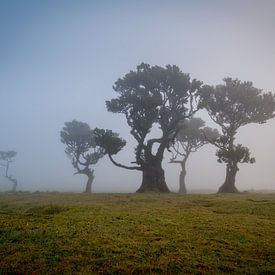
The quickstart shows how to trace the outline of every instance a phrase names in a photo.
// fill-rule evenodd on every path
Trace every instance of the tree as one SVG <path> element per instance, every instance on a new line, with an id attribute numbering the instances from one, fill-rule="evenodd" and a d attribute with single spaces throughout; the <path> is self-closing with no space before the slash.
<path id="1" fill-rule="evenodd" d="M 9 174 L 9 169 L 10 165 L 14 160 L 14 159 L 17 154 L 17 152 L 13 151 L 0 151 L 0 161 L 1 161 L 0 165 L 4 167 L 5 169 L 5 176 L 9 181 L 13 183 L 13 185 L 11 191 L 14 192 L 16 191 L 17 185 L 18 184 L 17 180 L 10 175 Z"/>
<path id="2" fill-rule="evenodd" d="M 220 163 L 226 163 L 226 177 L 224 183 L 219 189 L 218 193 L 232 193 L 239 192 L 235 186 L 236 175 L 239 169 L 238 166 L 239 163 L 255 163 L 255 158 L 251 157 L 250 149 L 240 144 L 235 144 L 235 137 L 239 128 L 251 123 L 257 123 L 262 124 L 275 116 L 275 97 L 271 92 L 267 93 L 262 93 L 262 90 L 255 88 L 252 82 L 242 82 L 238 79 L 226 78 L 223 80 L 225 84 L 214 86 L 204 86 L 204 91 L 203 95 L 204 106 L 207 110 L 212 120 L 220 126 L 223 134 L 216 140 L 212 142 L 218 149 L 216 154 Z"/>
<path id="3" fill-rule="evenodd" d="M 65 123 L 65 127 L 63 129 L 60 133 L 61 138 L 61 142 L 67 146 L 65 150 L 66 153 L 71 160 L 73 166 L 76 170 L 76 174 L 85 174 L 88 178 L 85 191 L 87 193 L 91 193 L 92 183 L 94 179 L 94 169 L 89 168 L 91 165 L 95 165 L 99 159 L 103 157 L 103 149 L 96 145 L 94 138 L 94 131 L 90 129 L 90 126 L 86 123 L 74 120 L 73 121 Z"/>
<path id="4" fill-rule="evenodd" d="M 138 143 L 135 149 L 135 159 L 132 163 L 136 166 L 128 166 L 120 164 L 113 159 L 113 152 L 108 152 L 108 147 L 114 136 L 109 132 L 109 138 L 105 139 L 101 144 L 105 149 L 112 163 L 119 167 L 132 170 L 137 170 L 142 172 L 142 183 L 137 192 L 155 191 L 160 192 L 169 192 L 165 179 L 164 171 L 162 168 L 162 163 L 164 151 L 169 148 L 175 137 L 178 131 L 179 124 L 187 118 L 194 114 L 198 107 L 199 92 L 202 82 L 195 80 L 190 81 L 190 76 L 181 72 L 177 66 L 168 65 L 164 68 L 159 66 L 152 66 L 143 63 L 138 66 L 136 71 L 131 71 L 122 78 L 117 79 L 113 87 L 114 91 L 118 94 L 118 97 L 106 102 L 108 111 L 125 115 L 127 122 L 131 129 L 130 133 Z M 160 137 L 152 138 L 148 137 L 154 126 L 158 126 L 161 133 Z M 99 135 L 98 140 L 103 137 Z"/>
<path id="5" fill-rule="evenodd" d="M 212 129 L 209 127 L 205 127 L 205 122 L 201 118 L 197 118 L 193 117 L 188 120 L 186 120 L 181 124 L 180 129 L 176 137 L 176 141 L 173 145 L 171 163 L 177 163 L 181 165 L 181 170 L 179 180 L 179 193 L 186 194 L 186 186 L 185 182 L 186 172 L 186 163 L 191 153 L 195 152 L 201 147 L 209 142 L 209 140 L 215 140 L 219 137 L 219 133 L 216 129 Z"/>

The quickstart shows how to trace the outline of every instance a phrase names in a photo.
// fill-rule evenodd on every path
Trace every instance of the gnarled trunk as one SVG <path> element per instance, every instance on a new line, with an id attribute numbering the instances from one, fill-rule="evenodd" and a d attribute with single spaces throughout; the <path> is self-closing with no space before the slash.
<path id="1" fill-rule="evenodd" d="M 88 179 L 86 185 L 85 193 L 91 193 L 92 191 L 92 183 L 94 179 L 94 170 L 87 172 L 84 174 L 87 175 Z"/>
<path id="2" fill-rule="evenodd" d="M 140 187 L 140 188 L 136 191 L 140 193 L 147 192 L 160 192 L 165 193 L 170 192 L 166 184 L 165 179 L 164 171 L 161 166 L 161 160 L 160 162 L 154 163 L 147 165 L 143 171 L 142 179 L 142 183 Z"/>
<path id="3" fill-rule="evenodd" d="M 181 169 L 182 169 L 180 173 L 179 182 L 179 193 L 184 194 L 186 194 L 187 193 L 185 181 L 186 173 L 186 161 L 182 161 L 184 162 L 181 162 Z"/>
<path id="4" fill-rule="evenodd" d="M 239 192 L 235 186 L 235 183 L 236 175 L 239 169 L 238 168 L 237 163 L 228 163 L 227 165 L 226 174 L 226 178 L 224 184 L 219 188 L 218 193 L 237 193 Z"/>

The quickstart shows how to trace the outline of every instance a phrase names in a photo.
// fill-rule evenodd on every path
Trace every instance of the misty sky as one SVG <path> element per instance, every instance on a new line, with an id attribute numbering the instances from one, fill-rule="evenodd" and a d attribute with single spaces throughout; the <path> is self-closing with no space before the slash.
<path id="1" fill-rule="evenodd" d="M 65 146 L 60 141 L 59 133 L 65 122 L 75 119 L 88 123 L 92 127 L 110 128 L 129 141 L 128 146 L 115 159 L 126 164 L 132 160 L 135 143 L 129 134 L 129 129 L 123 116 L 106 112 L 105 101 L 117 96 L 112 89 L 114 82 L 142 62 L 157 65 L 176 64 L 185 72 L 207 84 L 217 85 L 227 76 L 253 81 L 255 87 L 275 92 L 275 1 L 269 0 L 210 1 L 205 0 L 189 1 L 162 1 L 158 0 L 138 1 L 47 0 L 43 1 L 32 0 L 0 0 L 0 7 L 0 150 L 14 150 L 19 153 L 10 170 L 11 174 L 18 179 L 18 190 L 83 191 L 86 181 L 85 176 L 74 176 L 71 164 L 64 152 Z M 242 128 L 237 136 L 237 141 L 249 147 L 257 162 L 252 165 L 246 164 L 240 165 L 240 171 L 237 176 L 236 186 L 241 190 L 248 189 L 275 189 L 275 149 L 274 145 L 275 129 L 275 120 L 262 125 L 253 125 Z M 223 183 L 225 172 L 225 165 L 216 163 L 215 148 L 207 146 L 189 158 L 188 166 L 187 189 L 216 189 Z M 141 173 L 126 170 L 113 166 L 107 158 L 101 160 L 95 168 L 95 181 L 93 187 L 94 192 L 131 192 L 136 190 L 141 182 Z M 173 164 L 167 164 L 170 156 L 166 155 L 163 164 L 166 171 L 167 184 L 171 190 L 177 190 L 178 184 L 179 167 Z M 0 181 L 0 190 L 9 189 L 11 185 L 1 176 Z M 204 112 L 202 117 L 213 126 Z"/>

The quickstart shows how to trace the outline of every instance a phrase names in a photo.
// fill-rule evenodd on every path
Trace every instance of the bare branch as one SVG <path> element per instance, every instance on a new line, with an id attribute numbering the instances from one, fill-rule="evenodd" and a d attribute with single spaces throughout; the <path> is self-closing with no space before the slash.
<path id="1" fill-rule="evenodd" d="M 118 167 L 123 168 L 130 170 L 137 170 L 141 171 L 143 170 L 141 166 L 134 166 L 132 167 L 123 165 L 118 163 L 113 159 L 111 155 L 108 155 L 110 160 L 111 160 L 112 163 Z"/>

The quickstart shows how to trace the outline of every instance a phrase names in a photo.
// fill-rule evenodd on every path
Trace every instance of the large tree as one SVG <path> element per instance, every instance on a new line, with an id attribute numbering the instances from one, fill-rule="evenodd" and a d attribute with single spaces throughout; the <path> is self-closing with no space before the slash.
<path id="1" fill-rule="evenodd" d="M 114 91 L 118 94 L 118 97 L 106 102 L 108 111 L 125 115 L 127 122 L 131 129 L 130 133 L 138 143 L 135 149 L 135 155 L 134 166 L 128 166 L 120 164 L 113 159 L 113 153 L 106 151 L 114 165 L 128 169 L 142 171 L 142 183 L 137 192 L 155 191 L 160 192 L 169 192 L 165 179 L 164 171 L 162 167 L 162 161 L 165 150 L 169 148 L 175 137 L 178 131 L 179 124 L 187 118 L 194 114 L 198 107 L 197 101 L 202 82 L 195 79 L 191 80 L 189 74 L 185 74 L 176 66 L 169 65 L 164 68 L 159 66 L 152 66 L 143 63 L 138 66 L 136 71 L 131 71 L 122 78 L 117 79 L 113 87 Z M 155 127 L 159 127 L 160 135 L 154 138 L 148 136 L 150 134 L 156 134 L 157 131 L 150 131 Z M 104 140 L 112 142 L 112 136 L 109 132 L 109 138 Z M 108 149 L 109 143 L 105 142 L 102 146 Z"/>
<path id="2" fill-rule="evenodd" d="M 14 159 L 17 154 L 17 152 L 13 151 L 0 151 L 0 165 L 4 167 L 5 171 L 5 176 L 9 181 L 13 183 L 13 185 L 11 191 L 14 192 L 16 191 L 17 185 L 18 184 L 17 179 L 13 178 L 9 173 L 10 164 L 14 161 Z"/>
<path id="3" fill-rule="evenodd" d="M 65 123 L 65 127 L 63 129 L 60 133 L 61 138 L 61 142 L 65 144 L 66 146 L 65 152 L 71 160 L 73 166 L 76 170 L 76 174 L 85 174 L 88 178 L 85 191 L 87 193 L 91 193 L 92 187 L 92 183 L 94 179 L 94 169 L 89 168 L 91 165 L 95 165 L 99 159 L 103 157 L 103 149 L 96 145 L 94 137 L 94 132 L 87 123 L 82 122 L 74 120 L 73 121 Z"/>
<path id="4" fill-rule="evenodd" d="M 250 149 L 240 144 L 235 144 L 235 139 L 238 129 L 241 127 L 251 123 L 264 123 L 275 116 L 275 96 L 271 92 L 267 93 L 262 93 L 262 90 L 255 88 L 252 82 L 241 82 L 239 79 L 225 78 L 223 84 L 215 86 L 204 86 L 204 106 L 207 110 L 211 119 L 221 127 L 222 133 L 221 137 L 212 142 L 218 149 L 216 154 L 219 162 L 223 162 L 226 163 L 226 177 L 224 183 L 219 189 L 219 193 L 230 193 L 239 192 L 235 186 L 235 181 L 236 175 L 239 169 L 238 166 L 239 163 L 252 163 L 256 160 L 250 156 Z"/>
<path id="5" fill-rule="evenodd" d="M 172 163 L 176 163 L 181 165 L 181 170 L 179 180 L 179 193 L 185 194 L 187 193 L 186 188 L 185 180 L 186 174 L 186 163 L 191 153 L 195 152 L 204 145 L 209 143 L 209 140 L 216 140 L 219 136 L 218 131 L 209 127 L 205 127 L 205 122 L 200 118 L 196 118 L 194 117 L 184 121 L 181 125 L 180 129 L 176 137 L 175 142 L 172 147 L 172 156 L 170 162 Z"/>

